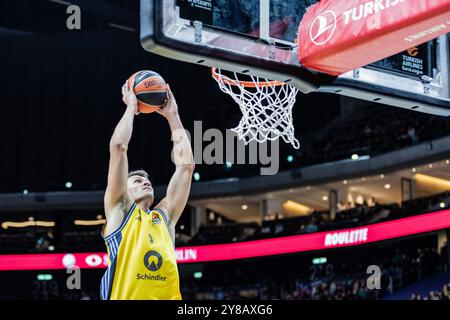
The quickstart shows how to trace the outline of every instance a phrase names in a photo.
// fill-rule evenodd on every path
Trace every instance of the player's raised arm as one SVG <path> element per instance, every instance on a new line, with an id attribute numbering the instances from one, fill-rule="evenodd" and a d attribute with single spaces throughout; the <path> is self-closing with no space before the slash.
<path id="1" fill-rule="evenodd" d="M 132 203 L 128 198 L 127 193 L 127 187 L 128 165 L 127 153 L 128 145 L 132 136 L 134 117 L 138 112 L 136 97 L 132 90 L 129 90 L 126 82 L 122 88 L 123 101 L 127 106 L 123 116 L 117 125 L 110 141 L 110 156 L 107 186 L 104 199 L 105 211 L 107 219 L 111 218 L 111 214 L 120 210 L 114 210 L 120 206 L 125 212 Z"/>
<path id="2" fill-rule="evenodd" d="M 178 112 L 178 106 L 171 90 L 168 88 L 169 94 L 169 98 L 166 106 L 161 110 L 156 111 L 166 118 L 170 126 L 173 143 L 173 159 L 176 165 L 176 169 L 169 183 L 166 196 L 156 207 L 168 213 L 168 217 L 170 225 L 175 225 L 179 218 L 187 202 L 190 190 L 192 180 L 192 176 L 195 166 L 190 142 L 182 124 Z"/>

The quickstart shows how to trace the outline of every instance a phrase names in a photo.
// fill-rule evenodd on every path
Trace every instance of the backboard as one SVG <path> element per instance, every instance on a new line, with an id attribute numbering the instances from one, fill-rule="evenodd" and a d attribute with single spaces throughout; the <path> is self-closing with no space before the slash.
<path id="1" fill-rule="evenodd" d="M 446 116 L 450 116 L 449 63 L 449 36 L 445 35 L 404 52 L 372 64 L 335 77 L 308 69 L 300 64 L 297 55 L 298 48 L 296 39 L 299 24 L 308 7 L 316 3 L 315 0 L 141 0 L 141 43 L 146 50 L 174 59 L 210 67 L 220 67 L 226 70 L 286 82 L 295 86 L 304 93 L 317 92 L 334 93 L 432 114 Z"/>

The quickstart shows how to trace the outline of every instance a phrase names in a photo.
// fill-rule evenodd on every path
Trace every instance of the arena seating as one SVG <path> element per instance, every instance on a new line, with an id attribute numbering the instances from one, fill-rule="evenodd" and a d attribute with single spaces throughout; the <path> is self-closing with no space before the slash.
<path id="1" fill-rule="evenodd" d="M 373 223 L 402 218 L 428 212 L 437 211 L 441 209 L 440 204 L 444 203 L 448 206 L 450 203 L 450 191 L 435 195 L 403 202 L 401 206 L 397 204 L 377 205 L 371 207 L 364 205 L 359 205 L 354 208 L 338 212 L 335 219 L 331 221 L 323 218 L 329 215 L 325 212 L 315 212 L 309 216 L 263 221 L 261 225 L 254 223 L 252 224 L 226 223 L 222 225 L 214 225 L 202 226 L 197 235 L 187 244 L 204 244 L 233 242 L 307 233 L 357 227 Z"/>
<path id="2" fill-rule="evenodd" d="M 235 299 L 239 300 L 254 299 L 271 300 L 275 299 L 288 300 L 359 300 L 382 299 L 387 296 L 410 284 L 420 280 L 440 271 L 445 264 L 439 257 L 434 249 L 429 247 L 418 248 L 415 253 L 403 253 L 398 250 L 386 260 L 386 264 L 382 266 L 381 290 L 369 290 L 366 284 L 367 275 L 360 265 L 335 266 L 331 269 L 322 266 L 318 266 L 314 276 L 306 275 L 299 270 L 296 276 L 286 274 L 282 276 L 272 275 L 270 279 L 268 277 L 252 281 L 245 281 L 244 271 L 239 268 L 239 263 L 235 269 L 227 271 L 227 279 L 232 279 L 219 285 L 206 281 L 196 284 L 194 280 L 185 283 L 182 289 L 185 299 Z M 438 300 L 450 300 L 448 286 L 444 286 L 443 291 L 430 293 L 429 299 Z"/>

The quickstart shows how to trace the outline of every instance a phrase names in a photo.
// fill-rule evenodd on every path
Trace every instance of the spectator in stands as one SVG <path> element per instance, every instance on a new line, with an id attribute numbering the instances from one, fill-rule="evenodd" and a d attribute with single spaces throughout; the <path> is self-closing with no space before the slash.
<path id="1" fill-rule="evenodd" d="M 450 295 L 449 288 L 450 282 L 449 284 L 445 284 L 443 287 L 442 292 L 442 300 L 450 300 Z"/>
<path id="2" fill-rule="evenodd" d="M 448 251 L 447 247 L 448 243 L 448 239 L 442 247 L 440 253 L 440 259 L 441 263 L 445 265 L 446 266 L 445 271 L 448 271 Z"/>
<path id="3" fill-rule="evenodd" d="M 417 267 L 417 274 L 418 280 L 421 280 L 423 276 L 423 270 L 425 257 L 423 252 L 421 248 L 420 247 L 417 251 L 417 258 L 415 259 L 415 263 Z"/>
<path id="4" fill-rule="evenodd" d="M 317 232 L 318 230 L 317 222 L 317 218 L 314 216 L 313 216 L 310 221 L 305 227 L 304 231 L 307 233 Z"/>

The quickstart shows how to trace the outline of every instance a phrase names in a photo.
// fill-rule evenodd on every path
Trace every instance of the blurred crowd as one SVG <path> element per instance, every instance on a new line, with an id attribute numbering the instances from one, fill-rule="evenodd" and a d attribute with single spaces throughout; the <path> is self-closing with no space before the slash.
<path id="1" fill-rule="evenodd" d="M 449 290 L 450 286 L 450 281 L 448 284 L 444 284 L 441 290 L 430 291 L 428 295 L 424 296 L 422 296 L 418 293 L 413 293 L 411 296 L 410 300 L 434 300 L 449 301 L 450 299 L 450 294 Z"/>
<path id="2" fill-rule="evenodd" d="M 271 277 L 266 276 L 259 279 L 253 279 L 237 265 L 235 269 L 226 272 L 226 281 L 221 285 L 206 280 L 199 285 L 194 282 L 184 283 L 183 290 L 185 299 L 251 299 L 272 300 L 276 299 L 289 300 L 363 300 L 382 299 L 413 283 L 421 280 L 437 272 L 446 272 L 445 262 L 435 249 L 430 247 L 419 248 L 415 253 L 403 253 L 397 249 L 393 255 L 384 259 L 383 263 L 379 265 L 381 274 L 378 284 L 376 280 L 371 280 L 366 271 L 367 266 L 360 264 L 356 261 L 350 261 L 346 264 L 334 265 L 329 263 L 325 265 L 312 266 L 305 272 L 299 271 L 295 274 L 290 274 L 286 269 L 286 274 L 280 275 L 275 274 Z M 430 292 L 430 297 L 443 299 L 448 299 L 448 286 L 444 286 L 444 290 Z M 412 295 L 416 299 L 421 298 L 417 295 Z"/>

